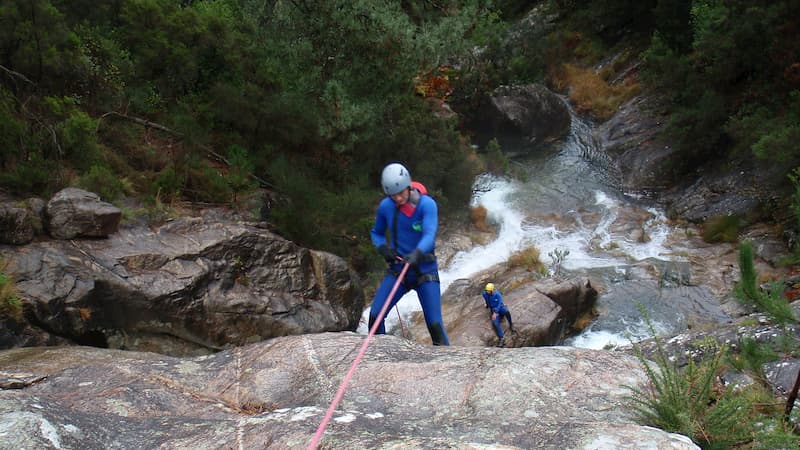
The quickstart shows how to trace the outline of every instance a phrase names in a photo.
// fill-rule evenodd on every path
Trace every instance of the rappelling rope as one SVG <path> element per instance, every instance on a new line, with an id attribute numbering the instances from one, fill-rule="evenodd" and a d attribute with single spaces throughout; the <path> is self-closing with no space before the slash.
<path id="1" fill-rule="evenodd" d="M 350 381 L 372 338 L 381 324 L 393 297 L 409 268 L 409 264 L 406 263 L 399 275 L 392 289 L 385 300 L 382 308 L 361 347 L 350 368 L 344 378 L 337 392 L 315 434 L 311 442 L 309 443 L 308 450 L 315 450 L 321 439 L 327 425 L 332 417 L 336 407 L 341 400 Z"/>

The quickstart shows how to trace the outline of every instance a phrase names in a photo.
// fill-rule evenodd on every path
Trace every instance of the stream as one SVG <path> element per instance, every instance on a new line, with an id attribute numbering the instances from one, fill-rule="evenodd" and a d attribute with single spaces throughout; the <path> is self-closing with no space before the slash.
<path id="1" fill-rule="evenodd" d="M 564 345 L 589 348 L 628 344 L 652 336 L 641 310 L 644 309 L 657 335 L 672 335 L 684 331 L 690 323 L 704 322 L 713 323 L 729 321 L 710 288 L 689 284 L 693 269 L 689 261 L 705 258 L 701 256 L 692 258 L 693 246 L 680 238 L 688 232 L 673 227 L 662 210 L 650 205 L 637 193 L 624 192 L 617 187 L 616 176 L 594 142 L 590 123 L 573 114 L 571 131 L 565 139 L 532 152 L 523 153 L 520 149 L 504 149 L 511 157 L 516 177 L 512 179 L 483 174 L 476 179 L 472 206 L 483 205 L 488 213 L 487 221 L 497 230 L 496 240 L 457 254 L 448 266 L 440 269 L 441 291 L 445 292 L 453 281 L 471 276 L 496 264 L 507 261 L 511 255 L 532 246 L 539 248 L 541 261 L 550 266 L 551 275 L 557 271 L 562 277 L 585 276 L 601 280 L 604 285 L 597 302 L 598 318 L 579 335 L 565 340 Z M 420 309 L 416 295 L 412 290 L 397 305 L 402 317 Z M 388 314 L 386 323 L 388 332 L 398 324 L 397 314 Z M 365 319 L 357 330 L 363 334 L 368 333 Z M 548 254 L 567 254 L 560 262 Z M 364 312 L 364 318 L 368 318 L 368 307 Z M 654 266 L 659 274 L 652 274 Z"/>

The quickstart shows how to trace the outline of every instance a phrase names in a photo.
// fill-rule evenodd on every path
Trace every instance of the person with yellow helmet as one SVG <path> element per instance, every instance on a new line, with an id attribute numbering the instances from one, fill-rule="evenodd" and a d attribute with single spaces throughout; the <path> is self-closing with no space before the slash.
<path id="1" fill-rule="evenodd" d="M 486 308 L 491 309 L 491 319 L 497 335 L 499 347 L 504 347 L 506 343 L 501 321 L 505 317 L 509 324 L 509 331 L 513 334 L 515 332 L 510 312 L 508 308 L 504 305 L 500 291 L 499 291 L 492 282 L 486 284 L 482 295 L 484 299 Z"/>

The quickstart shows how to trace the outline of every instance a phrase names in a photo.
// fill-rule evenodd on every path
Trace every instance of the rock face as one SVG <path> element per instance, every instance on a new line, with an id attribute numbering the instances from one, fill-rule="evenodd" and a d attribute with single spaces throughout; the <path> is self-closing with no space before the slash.
<path id="1" fill-rule="evenodd" d="M 665 205 L 671 217 L 680 217 L 695 223 L 701 223 L 713 217 L 732 215 L 743 217 L 750 216 L 763 205 L 773 205 L 790 194 L 784 175 L 785 169 L 779 165 L 750 158 L 746 160 L 727 160 L 722 163 L 711 161 L 701 166 L 687 166 L 685 159 L 662 134 L 669 119 L 665 109 L 653 95 L 640 95 L 623 104 L 612 118 L 596 127 L 594 135 L 601 152 L 609 158 L 622 188 L 628 191 L 644 192 Z"/>
<path id="2" fill-rule="evenodd" d="M 596 127 L 594 135 L 599 147 L 613 160 L 614 172 L 618 175 L 621 186 L 626 190 L 641 191 L 660 191 L 671 185 L 676 177 L 670 160 L 676 153 L 673 147 L 659 139 L 659 135 L 662 131 L 668 119 L 662 108 L 654 98 L 645 96 L 637 96 L 623 104 L 612 118 Z"/>
<path id="3" fill-rule="evenodd" d="M 143 227 L 124 229 L 102 240 L 45 241 L 22 247 L 1 249 L 9 266 L 4 270 L 17 281 L 14 287 L 25 304 L 29 322 L 53 334 L 80 343 L 104 347 L 146 350 L 175 355 L 197 354 L 283 335 L 355 329 L 365 301 L 360 284 L 343 259 L 328 253 L 306 249 L 256 226 L 231 222 L 208 222 L 200 218 L 185 218 L 153 230 Z"/>
<path id="4" fill-rule="evenodd" d="M 31 198 L 23 202 L 0 202 L 0 244 L 22 245 L 33 241 L 36 235 L 41 233 L 42 229 L 42 215 L 44 207 L 42 199 Z"/>
<path id="5" fill-rule="evenodd" d="M 278 338 L 201 357 L 179 359 L 149 353 L 127 352 L 83 347 L 14 349 L 0 353 L 0 448 L 196 448 L 294 449 L 308 446 L 365 337 L 349 333 L 328 333 Z M 419 346 L 392 336 L 376 336 L 358 367 L 320 442 L 323 449 L 373 448 L 428 448 L 653 449 L 698 449 L 688 438 L 637 424 L 626 406 L 627 386 L 641 386 L 646 378 L 636 358 L 610 352 L 561 347 L 509 349 Z"/>
<path id="6" fill-rule="evenodd" d="M 520 86 L 501 86 L 491 94 L 476 123 L 481 125 L 478 132 L 487 136 L 486 140 L 496 137 L 503 148 L 530 147 L 563 137 L 570 130 L 571 118 L 568 108 L 562 99 L 544 86 L 535 84 Z"/>
<path id="7" fill-rule="evenodd" d="M 117 231 L 121 217 L 121 209 L 102 201 L 96 194 L 77 188 L 67 188 L 55 194 L 46 206 L 47 228 L 51 236 L 57 239 L 72 239 L 76 237 L 105 237 Z"/>

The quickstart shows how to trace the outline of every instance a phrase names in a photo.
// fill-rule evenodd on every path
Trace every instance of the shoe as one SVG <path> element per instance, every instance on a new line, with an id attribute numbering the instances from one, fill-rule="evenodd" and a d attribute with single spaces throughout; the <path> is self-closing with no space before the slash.
<path id="1" fill-rule="evenodd" d="M 517 334 L 516 330 L 513 328 L 511 328 L 510 331 L 511 334 L 513 335 Z"/>
<path id="2" fill-rule="evenodd" d="M 502 338 L 499 338 L 498 345 L 496 346 L 503 348 L 501 347 L 505 347 L 506 341 L 505 337 L 500 337 Z"/>

